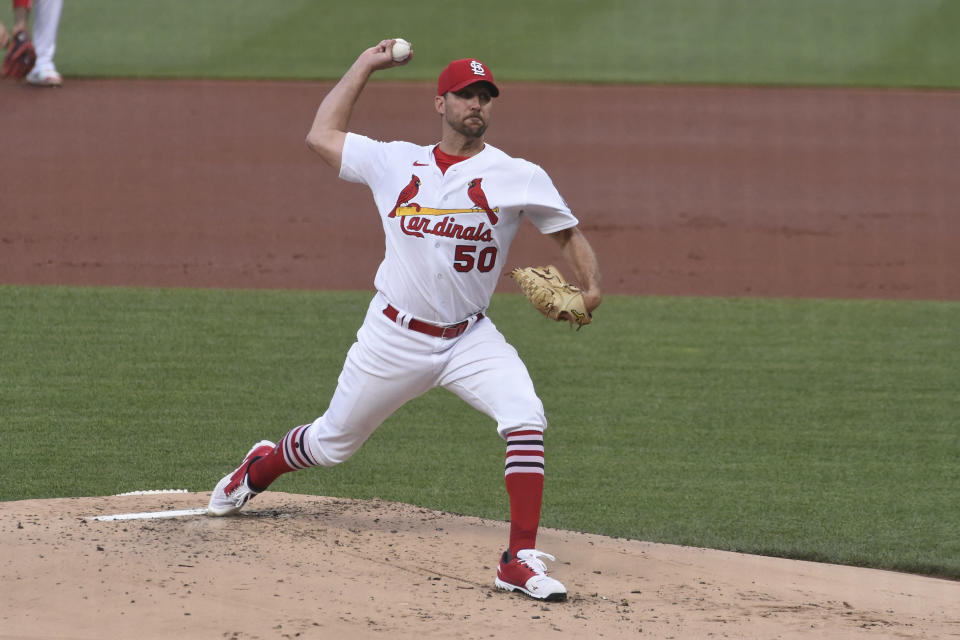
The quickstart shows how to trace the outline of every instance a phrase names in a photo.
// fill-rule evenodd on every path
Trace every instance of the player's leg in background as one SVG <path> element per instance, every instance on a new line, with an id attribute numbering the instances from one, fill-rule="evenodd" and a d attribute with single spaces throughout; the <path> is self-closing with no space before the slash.
<path id="1" fill-rule="evenodd" d="M 27 31 L 29 27 L 29 18 L 31 10 L 31 0 L 13 0 L 13 17 L 12 32 Z"/>
<path id="2" fill-rule="evenodd" d="M 56 71 L 54 59 L 58 29 L 64 0 L 34 0 L 34 9 L 33 41 L 37 54 L 37 68 L 48 71 Z"/>
<path id="3" fill-rule="evenodd" d="M 33 42 L 37 55 L 37 59 L 34 67 L 27 75 L 26 79 L 28 83 L 39 86 L 58 87 L 62 86 L 62 78 L 56 68 L 53 60 L 55 52 L 57 35 L 63 0 L 34 0 L 33 7 Z"/>

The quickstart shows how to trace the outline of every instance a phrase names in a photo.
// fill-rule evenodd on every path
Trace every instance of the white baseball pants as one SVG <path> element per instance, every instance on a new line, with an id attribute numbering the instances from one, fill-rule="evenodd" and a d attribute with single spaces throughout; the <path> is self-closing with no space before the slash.
<path id="1" fill-rule="evenodd" d="M 495 419 L 500 436 L 505 439 L 510 432 L 525 427 L 547 428 L 544 410 L 525 365 L 514 348 L 508 343 L 489 318 L 479 320 L 459 337 L 450 339 L 429 336 L 398 325 L 382 314 L 388 302 L 379 292 L 369 305 L 364 323 L 358 331 L 356 343 L 350 348 L 334 394 L 326 412 L 309 426 L 304 441 L 313 460 L 324 466 L 332 466 L 348 460 L 383 422 L 402 405 L 436 387 L 447 388 L 474 408 Z"/>
<path id="2" fill-rule="evenodd" d="M 35 68 L 41 71 L 55 71 L 54 58 L 58 28 L 64 0 L 34 0 L 32 9 L 33 17 L 32 38 L 37 56 Z"/>

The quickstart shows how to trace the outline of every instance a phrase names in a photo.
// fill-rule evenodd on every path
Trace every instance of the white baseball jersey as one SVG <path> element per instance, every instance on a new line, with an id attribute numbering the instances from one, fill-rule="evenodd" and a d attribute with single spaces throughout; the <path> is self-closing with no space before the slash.
<path id="1" fill-rule="evenodd" d="M 435 145 L 423 146 L 405 142 L 382 142 L 348 132 L 343 150 L 340 178 L 370 187 L 385 231 L 385 255 L 375 278 L 375 287 L 392 304 L 405 313 L 436 324 L 453 324 L 486 309 L 501 273 L 511 243 L 524 215 L 545 235 L 579 224 L 544 170 L 536 164 L 510 156 L 487 143 L 479 154 L 450 166 L 444 175 L 437 165 L 432 151 Z"/>

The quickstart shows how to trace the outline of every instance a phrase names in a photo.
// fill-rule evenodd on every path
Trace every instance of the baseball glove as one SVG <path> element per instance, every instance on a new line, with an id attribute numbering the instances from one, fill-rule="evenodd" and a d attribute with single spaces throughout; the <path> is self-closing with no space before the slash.
<path id="1" fill-rule="evenodd" d="M 515 268 L 510 275 L 517 283 L 526 297 L 536 309 L 551 319 L 569 321 L 572 326 L 580 327 L 591 322 L 592 316 L 586 309 L 581 291 L 579 288 L 567 282 L 559 271 L 553 265 L 540 267 Z"/>
<path id="2" fill-rule="evenodd" d="M 32 42 L 28 34 L 22 30 L 13 34 L 10 46 L 2 64 L 2 76 L 13 78 L 23 78 L 31 71 L 36 61 L 36 53 Z"/>

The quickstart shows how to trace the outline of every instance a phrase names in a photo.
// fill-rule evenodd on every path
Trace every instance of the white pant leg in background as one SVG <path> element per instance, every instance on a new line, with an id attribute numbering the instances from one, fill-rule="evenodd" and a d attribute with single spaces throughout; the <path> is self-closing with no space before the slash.
<path id="1" fill-rule="evenodd" d="M 33 42 L 37 55 L 36 68 L 41 71 L 55 71 L 54 58 L 58 28 L 63 4 L 63 0 L 33 0 Z"/>

